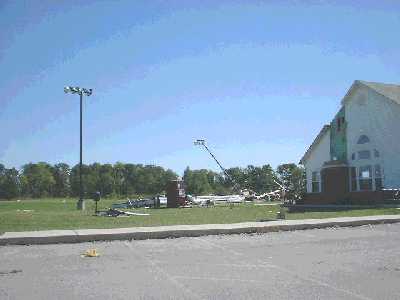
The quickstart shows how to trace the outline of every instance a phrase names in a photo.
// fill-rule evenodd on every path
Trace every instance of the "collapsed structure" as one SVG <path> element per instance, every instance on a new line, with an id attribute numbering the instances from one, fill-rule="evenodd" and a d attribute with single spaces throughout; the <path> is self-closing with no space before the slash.
<path id="1" fill-rule="evenodd" d="M 392 196 L 400 186 L 400 85 L 388 84 L 356 80 L 352 85 L 341 102 L 341 107 L 331 123 L 323 127 L 300 161 L 306 169 L 307 187 L 307 193 L 303 200 L 303 204 L 348 204 L 379 203 Z"/>

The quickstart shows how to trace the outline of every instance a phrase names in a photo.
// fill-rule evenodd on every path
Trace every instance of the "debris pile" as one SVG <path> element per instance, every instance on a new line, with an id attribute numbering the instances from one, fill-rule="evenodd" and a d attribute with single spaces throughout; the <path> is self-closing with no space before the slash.
<path id="1" fill-rule="evenodd" d="M 117 209 L 118 208 L 126 209 L 133 208 L 152 207 L 158 207 L 160 206 L 160 202 L 156 197 L 152 199 L 133 199 L 135 200 L 128 199 L 128 201 L 127 202 L 119 203 L 112 204 L 111 208 Z"/>
<path id="2" fill-rule="evenodd" d="M 97 216 L 118 217 L 123 216 L 148 216 L 151 214 L 143 213 L 139 213 L 124 211 L 113 208 L 109 208 L 108 210 L 103 211 L 99 211 L 97 212 Z"/>

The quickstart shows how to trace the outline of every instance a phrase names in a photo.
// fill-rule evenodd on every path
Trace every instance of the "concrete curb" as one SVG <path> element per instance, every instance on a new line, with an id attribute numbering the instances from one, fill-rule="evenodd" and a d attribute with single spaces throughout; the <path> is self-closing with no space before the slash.
<path id="1" fill-rule="evenodd" d="M 74 243 L 117 240 L 135 240 L 156 239 L 186 237 L 195 237 L 207 235 L 264 233 L 270 232 L 300 230 L 335 227 L 344 227 L 359 226 L 371 224 L 384 224 L 400 222 L 400 215 L 381 215 L 379 216 L 355 217 L 318 219 L 295 220 L 286 220 L 263 222 L 252 222 L 229 224 L 180 225 L 175 226 L 143 227 L 104 229 L 60 230 L 21 232 L 7 232 L 0 236 L 0 246 L 5 245 L 30 245 L 43 244 Z"/>

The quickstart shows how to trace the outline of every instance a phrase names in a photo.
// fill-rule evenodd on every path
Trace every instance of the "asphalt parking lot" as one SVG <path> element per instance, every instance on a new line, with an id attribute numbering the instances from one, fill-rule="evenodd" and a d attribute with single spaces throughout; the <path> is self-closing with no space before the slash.
<path id="1" fill-rule="evenodd" d="M 256 235 L 236 235 L 137 241 L 123 241 L 54 245 L 22 246 L 0 246 L 0 299 L 400 299 L 400 224 L 381 225 L 346 228 L 337 228 L 271 233 Z M 80 256 L 90 247 L 98 250 L 100 257 L 90 258 Z"/>

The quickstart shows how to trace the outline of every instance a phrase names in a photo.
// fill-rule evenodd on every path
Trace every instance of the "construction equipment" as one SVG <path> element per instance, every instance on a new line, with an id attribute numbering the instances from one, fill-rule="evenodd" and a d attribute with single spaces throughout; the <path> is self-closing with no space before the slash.
<path id="1" fill-rule="evenodd" d="M 218 165 L 225 175 L 233 184 L 233 189 L 238 192 L 242 195 L 246 196 L 245 199 L 262 199 L 266 197 L 270 200 L 273 197 L 277 197 L 278 195 L 281 199 L 285 200 L 285 194 L 286 190 L 284 186 L 274 179 L 273 178 L 274 183 L 278 185 L 280 189 L 262 194 L 260 195 L 256 195 L 254 191 L 246 189 L 241 188 L 239 184 L 232 178 L 226 170 L 217 159 L 207 146 L 205 140 L 203 139 L 197 139 L 194 143 L 194 145 L 201 146 L 203 146 L 206 151 L 208 152 Z M 245 195 L 247 191 L 248 195 Z"/>
<path id="2" fill-rule="evenodd" d="M 233 189 L 241 193 L 242 191 L 241 187 L 240 186 L 229 174 L 226 170 L 220 163 L 209 149 L 206 145 L 205 140 L 203 139 L 197 139 L 194 143 L 194 145 L 201 146 L 205 147 L 204 148 L 211 156 L 216 162 L 225 175 L 233 184 Z"/>

